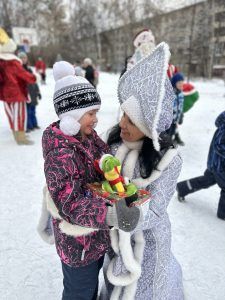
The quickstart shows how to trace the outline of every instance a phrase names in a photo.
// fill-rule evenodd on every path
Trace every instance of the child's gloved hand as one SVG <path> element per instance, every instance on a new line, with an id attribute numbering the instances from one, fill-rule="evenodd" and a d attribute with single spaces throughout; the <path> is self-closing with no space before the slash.
<path id="1" fill-rule="evenodd" d="M 42 98 L 41 94 L 39 93 L 38 95 L 38 99 L 41 100 Z"/>
<path id="2" fill-rule="evenodd" d="M 140 212 L 139 208 L 135 207 L 127 207 L 125 200 L 125 199 L 121 200 L 120 200 L 113 205 L 112 208 L 110 205 L 108 208 L 108 212 L 106 217 L 106 221 L 108 225 L 122 230 L 126 232 L 130 232 L 134 230 L 136 227 L 139 221 L 140 217 Z"/>

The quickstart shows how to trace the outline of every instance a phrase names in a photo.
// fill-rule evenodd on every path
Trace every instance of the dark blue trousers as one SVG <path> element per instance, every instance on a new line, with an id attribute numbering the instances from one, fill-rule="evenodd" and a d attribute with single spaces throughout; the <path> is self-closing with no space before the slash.
<path id="1" fill-rule="evenodd" d="M 27 129 L 34 129 L 38 124 L 37 125 L 36 110 L 36 106 L 31 104 L 28 104 L 27 107 Z"/>
<path id="2" fill-rule="evenodd" d="M 206 189 L 216 184 L 221 188 L 220 198 L 219 200 L 217 214 L 220 217 L 225 219 L 225 172 L 223 173 L 214 173 L 206 169 L 206 170 L 203 175 L 198 177 L 192 178 L 191 179 L 180 182 L 177 185 L 177 189 L 180 196 L 184 197 L 189 194 L 193 193 L 202 189 Z"/>
<path id="3" fill-rule="evenodd" d="M 77 268 L 71 267 L 67 265 L 62 262 L 62 269 L 64 278 L 63 281 L 64 288 L 62 298 L 62 300 L 96 300 L 98 293 L 98 280 L 99 272 L 102 267 L 104 259 L 103 255 L 98 261 L 94 262 L 89 265 L 82 267 Z"/>
<path id="4" fill-rule="evenodd" d="M 177 126 L 175 122 L 174 124 L 173 121 L 170 127 L 166 132 L 166 133 L 172 137 L 174 137 L 174 134 L 175 136 Z"/>

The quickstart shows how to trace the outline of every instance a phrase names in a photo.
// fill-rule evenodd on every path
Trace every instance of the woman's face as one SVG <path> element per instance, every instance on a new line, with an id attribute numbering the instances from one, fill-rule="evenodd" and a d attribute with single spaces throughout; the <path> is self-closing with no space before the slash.
<path id="1" fill-rule="evenodd" d="M 134 142 L 139 140 L 143 138 L 144 138 L 145 135 L 136 127 L 125 113 L 124 113 L 119 124 L 119 125 L 121 129 L 120 137 L 124 140 L 130 142 Z"/>

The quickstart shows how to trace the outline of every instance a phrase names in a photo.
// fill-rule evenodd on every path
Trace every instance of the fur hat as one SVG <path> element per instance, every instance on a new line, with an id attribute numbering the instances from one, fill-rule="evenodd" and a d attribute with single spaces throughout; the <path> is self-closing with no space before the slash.
<path id="1" fill-rule="evenodd" d="M 168 129 L 171 124 L 173 116 L 173 101 L 175 97 L 171 83 L 167 75 L 168 62 L 170 57 L 170 53 L 168 45 L 162 41 L 149 55 L 138 62 L 120 78 L 118 88 L 118 95 L 122 110 L 126 113 L 135 125 L 147 136 L 152 139 L 155 148 L 158 152 L 160 149 L 158 138 L 160 133 Z"/>
<path id="2" fill-rule="evenodd" d="M 17 46 L 13 40 L 9 38 L 9 37 L 3 28 L 0 27 L 0 53 L 14 53 L 17 47 Z"/>
<path id="3" fill-rule="evenodd" d="M 156 46 L 155 44 L 155 40 L 154 36 L 151 31 L 152 30 L 144 29 L 135 36 L 133 43 L 135 48 L 136 48 L 134 53 L 132 57 L 127 65 L 127 69 L 129 69 L 133 67 L 136 63 L 148 55 L 153 51 Z"/>
<path id="4" fill-rule="evenodd" d="M 151 30 L 149 29 L 144 29 L 142 30 L 136 34 L 135 38 L 134 36 L 133 44 L 135 48 L 139 47 L 141 44 L 146 43 L 151 43 L 155 45 L 155 38 Z"/>
<path id="5" fill-rule="evenodd" d="M 100 108 L 101 102 L 100 97 L 95 88 L 84 78 L 80 76 L 75 76 L 75 71 L 73 65 L 65 61 L 56 62 L 53 66 L 53 73 L 55 81 L 56 81 L 55 86 L 54 98 L 53 99 L 55 110 L 60 120 L 60 128 L 63 133 L 67 135 L 75 135 L 79 132 L 80 128 L 79 120 L 85 113 L 91 110 Z"/>

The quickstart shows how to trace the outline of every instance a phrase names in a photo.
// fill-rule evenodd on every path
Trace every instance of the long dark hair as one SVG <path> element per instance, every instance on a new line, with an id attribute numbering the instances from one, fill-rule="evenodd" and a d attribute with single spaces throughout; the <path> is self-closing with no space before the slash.
<path id="1" fill-rule="evenodd" d="M 166 132 L 162 132 L 160 135 L 160 141 L 159 139 L 160 147 L 160 151 L 156 151 L 153 145 L 153 140 L 145 136 L 143 140 L 143 143 L 142 148 L 139 155 L 140 169 L 141 177 L 144 178 L 148 178 L 151 174 L 153 170 L 157 168 L 157 165 L 161 159 L 164 153 L 167 149 L 175 147 L 174 146 L 171 138 Z M 120 134 L 121 130 L 119 126 L 119 123 L 112 128 L 112 129 L 109 134 L 108 140 L 107 142 L 110 147 L 112 144 L 119 143 L 121 140 Z"/>
<path id="2" fill-rule="evenodd" d="M 123 70 L 121 71 L 120 78 L 121 78 L 123 74 L 127 71 L 127 66 L 129 61 L 132 57 L 132 55 L 126 57 Z"/>

